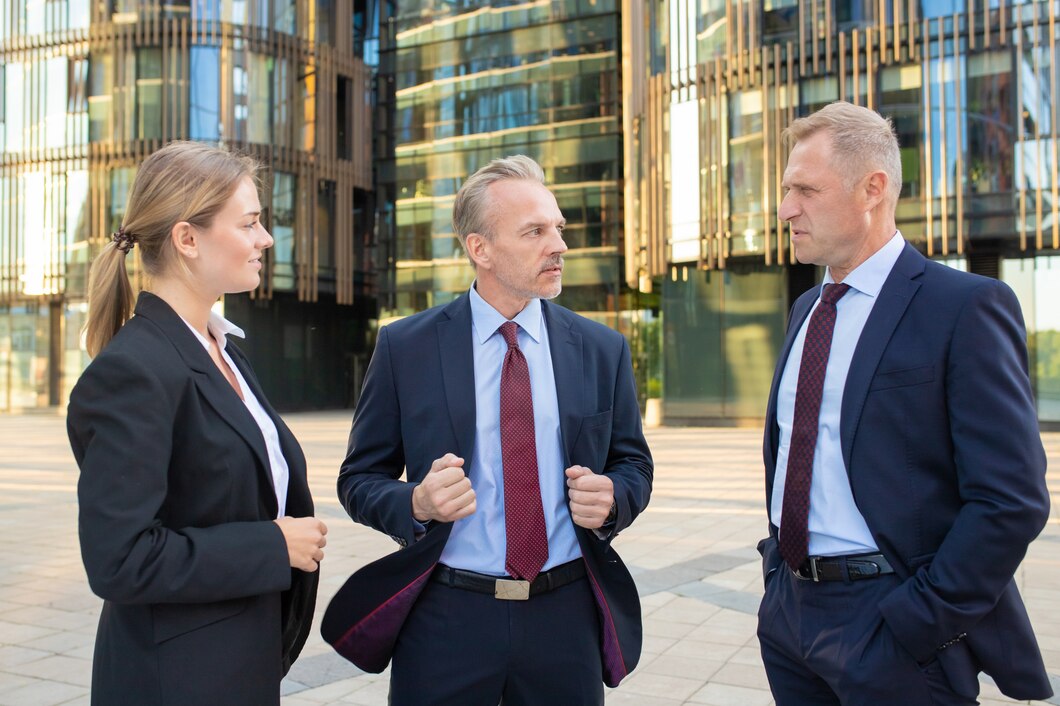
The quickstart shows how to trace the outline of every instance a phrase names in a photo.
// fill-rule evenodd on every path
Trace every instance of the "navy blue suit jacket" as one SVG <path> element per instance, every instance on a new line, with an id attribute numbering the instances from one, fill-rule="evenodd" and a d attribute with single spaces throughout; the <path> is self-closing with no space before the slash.
<path id="1" fill-rule="evenodd" d="M 355 415 L 347 454 L 338 479 L 338 496 L 353 519 L 389 535 L 405 548 L 359 571 L 333 600 L 322 627 L 325 639 L 364 670 L 380 671 L 386 666 L 401 623 L 439 558 L 453 524 L 432 522 L 426 536 L 417 540 L 410 502 L 414 487 L 427 474 L 433 461 L 450 451 L 465 459 L 464 469 L 471 468 L 476 424 L 471 307 L 466 295 L 450 303 L 388 325 L 381 330 Z M 613 480 L 617 512 L 615 528 L 604 541 L 588 530 L 575 527 L 599 610 L 605 683 L 615 686 L 638 662 L 642 639 L 639 601 L 634 583 L 609 541 L 628 526 L 648 504 L 653 472 L 652 460 L 642 432 L 628 345 L 621 334 L 554 304 L 543 302 L 557 392 L 565 467 L 577 464 L 606 475 Z M 408 483 L 397 480 L 406 471 Z"/>
<path id="2" fill-rule="evenodd" d="M 977 672 L 989 673 L 1004 693 L 1018 699 L 1041 699 L 1052 694 L 1041 655 L 1013 576 L 1031 542 L 1043 528 L 1050 510 L 1045 478 L 1046 463 L 1028 376 L 1025 331 L 1020 307 L 1011 289 L 1000 281 L 960 272 L 928 260 L 907 244 L 882 288 L 857 345 L 842 398 L 841 446 L 854 498 L 879 548 L 905 582 L 878 605 L 884 620 L 900 644 L 922 663 L 931 659 L 942 644 L 964 633 L 966 638 L 936 653 L 956 691 L 969 695 L 978 694 Z M 772 494 L 778 445 L 777 390 L 793 341 L 820 292 L 816 287 L 796 300 L 769 397 L 764 447 L 767 507 Z M 776 527 L 770 522 L 770 536 L 760 544 L 766 574 L 783 563 L 776 549 Z"/>

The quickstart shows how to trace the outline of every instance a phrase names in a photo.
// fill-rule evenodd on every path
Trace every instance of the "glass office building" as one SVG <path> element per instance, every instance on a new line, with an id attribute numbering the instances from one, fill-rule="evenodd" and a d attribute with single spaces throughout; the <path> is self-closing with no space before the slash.
<path id="1" fill-rule="evenodd" d="M 794 262 L 787 226 L 776 215 L 787 151 L 779 136 L 789 122 L 839 98 L 867 106 L 894 119 L 902 150 L 904 181 L 898 212 L 900 232 L 921 251 L 952 266 L 1005 280 L 1018 293 L 1027 322 L 1031 371 L 1043 425 L 1060 424 L 1060 218 L 1056 97 L 1060 84 L 1057 3 L 992 0 L 914 2 L 907 0 L 653 0 L 623 4 L 624 41 L 629 53 L 623 64 L 625 160 L 624 262 L 626 283 L 659 292 L 661 328 L 660 404 L 664 423 L 752 421 L 763 417 L 773 367 L 782 343 L 788 309 L 796 296 L 820 280 L 823 272 Z"/>
<path id="2" fill-rule="evenodd" d="M 621 55 L 619 3 L 615 0 L 575 0 L 559 2 L 401 0 L 382 37 L 380 71 L 386 91 L 379 99 L 389 116 L 379 163 L 380 240 L 387 243 L 387 258 L 391 266 L 381 293 L 382 317 L 402 316 L 448 301 L 466 291 L 474 276 L 450 223 L 454 196 L 465 177 L 494 158 L 519 153 L 533 156 L 542 166 L 568 223 L 565 233 L 569 247 L 560 302 L 589 316 L 621 329 L 630 309 L 621 271 L 622 198 Z"/>
<path id="3" fill-rule="evenodd" d="M 172 139 L 199 140 L 250 153 L 266 166 L 262 187 L 263 219 L 275 238 L 258 290 L 225 298 L 225 313 L 248 331 L 247 347 L 273 403 L 286 408 L 348 405 L 354 397 L 369 352 L 367 332 L 375 316 L 374 197 L 372 190 L 372 120 L 379 3 L 365 0 L 9 0 L 0 0 L 0 411 L 62 405 L 87 360 L 80 337 L 85 315 L 88 264 L 119 224 L 137 164 L 151 152 Z M 129 262 L 141 284 L 134 250 Z"/>

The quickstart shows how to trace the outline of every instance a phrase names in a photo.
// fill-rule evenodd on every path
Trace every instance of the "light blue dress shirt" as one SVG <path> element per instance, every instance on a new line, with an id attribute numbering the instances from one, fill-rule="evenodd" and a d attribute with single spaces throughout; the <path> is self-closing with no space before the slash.
<path id="1" fill-rule="evenodd" d="M 465 468 L 476 494 L 476 512 L 456 522 L 439 560 L 447 566 L 498 576 L 505 575 L 506 536 L 500 426 L 500 378 L 507 346 L 498 328 L 508 320 L 480 296 L 473 285 L 470 291 L 476 407 L 476 428 L 474 452 L 470 468 Z M 564 459 L 560 431 L 558 402 L 547 331 L 540 300 L 534 299 L 513 319 L 519 326 L 518 343 L 528 363 L 534 410 L 537 457 L 544 515 L 548 539 L 549 556 L 542 570 L 579 558 L 581 553 L 568 508 Z"/>
<path id="2" fill-rule="evenodd" d="M 905 241 L 897 231 L 888 243 L 849 274 L 842 282 L 852 287 L 837 303 L 837 317 L 825 376 L 820 413 L 820 423 L 813 461 L 809 519 L 809 556 L 832 556 L 873 552 L 878 548 L 854 500 L 842 452 L 840 432 L 842 399 L 848 373 L 859 338 L 885 281 L 902 251 Z M 792 346 L 778 390 L 777 411 L 780 439 L 770 513 L 774 524 L 781 526 L 787 462 L 790 448 L 796 391 L 810 311 Z M 834 283 L 830 271 L 826 273 L 823 284 Z"/>

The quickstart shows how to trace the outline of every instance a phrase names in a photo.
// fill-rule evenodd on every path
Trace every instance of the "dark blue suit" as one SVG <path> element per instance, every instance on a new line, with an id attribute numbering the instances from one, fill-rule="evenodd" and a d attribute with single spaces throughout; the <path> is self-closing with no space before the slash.
<path id="1" fill-rule="evenodd" d="M 1018 303 L 1010 288 L 998 281 L 960 272 L 927 260 L 907 244 L 883 287 L 858 342 L 844 390 L 840 431 L 843 455 L 855 501 L 878 546 L 896 571 L 895 587 L 878 600 L 879 616 L 898 644 L 922 665 L 937 660 L 954 692 L 971 698 L 978 693 L 977 672 L 989 673 L 1003 692 L 1017 699 L 1045 698 L 1052 694 L 1039 649 L 1012 576 L 1049 516 L 1049 498 L 1045 483 L 1046 462 L 1028 378 L 1024 324 Z M 781 375 L 794 339 L 817 298 L 818 287 L 798 298 L 791 311 L 788 333 L 775 374 L 767 412 L 764 447 L 767 504 L 772 494 L 778 446 L 777 397 Z M 770 522 L 770 536 L 760 544 L 767 578 L 766 606 L 775 583 L 770 572 L 784 565 L 776 549 L 776 527 Z M 939 651 L 941 646 L 963 634 L 967 636 Z"/>
<path id="2" fill-rule="evenodd" d="M 464 469 L 471 468 L 476 420 L 471 311 L 467 295 L 452 302 L 383 327 L 356 411 L 348 451 L 338 479 L 338 495 L 353 519 L 390 535 L 404 548 L 357 572 L 333 600 L 322 626 L 322 634 L 337 650 L 366 671 L 382 671 L 389 660 L 399 631 L 437 563 L 453 524 L 432 522 L 425 536 L 417 540 L 411 509 L 412 491 L 429 470 L 433 461 L 451 452 L 465 459 Z M 628 346 L 621 334 L 548 302 L 543 302 L 557 393 L 565 465 L 583 465 L 612 479 L 618 512 L 614 529 L 605 541 L 583 528 L 575 527 L 599 616 L 599 640 L 604 682 L 615 686 L 634 668 L 639 658 L 642 637 L 639 601 L 634 582 L 609 541 L 628 526 L 648 504 L 654 467 L 642 433 Z M 409 482 L 398 481 L 404 471 Z"/>

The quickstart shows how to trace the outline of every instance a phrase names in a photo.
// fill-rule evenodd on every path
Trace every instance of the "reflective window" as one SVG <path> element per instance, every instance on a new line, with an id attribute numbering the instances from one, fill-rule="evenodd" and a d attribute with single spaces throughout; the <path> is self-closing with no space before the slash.
<path id="1" fill-rule="evenodd" d="M 762 33 L 764 42 L 792 39 L 798 37 L 799 5 L 799 0 L 763 0 L 762 9 Z"/>
<path id="2" fill-rule="evenodd" d="M 277 58 L 270 57 L 266 60 L 271 68 L 274 100 L 274 107 L 269 111 L 273 120 L 273 144 L 280 147 L 290 147 L 293 115 L 296 108 L 293 103 L 292 86 L 292 79 L 290 75 L 290 63 L 288 59 L 283 57 Z"/>
<path id="3" fill-rule="evenodd" d="M 967 140 L 965 161 L 967 188 L 974 194 L 1012 191 L 1014 187 L 1015 152 L 1017 119 L 1015 114 L 1016 100 L 1016 83 L 1013 76 L 1011 54 L 1007 52 L 992 52 L 968 57 L 966 95 Z M 1051 108 L 1047 94 L 1043 103 L 1046 116 Z M 971 207 L 975 208 L 976 200 L 971 198 Z"/>
<path id="4" fill-rule="evenodd" d="M 720 56 L 724 56 L 727 50 L 727 42 L 728 24 L 726 12 L 727 0 L 699 0 L 699 6 L 697 30 L 697 45 L 698 60 L 702 62 Z"/>
<path id="5" fill-rule="evenodd" d="M 296 21 L 297 13 L 296 0 L 273 0 L 273 18 L 272 27 L 276 30 L 291 35 L 295 34 L 297 27 Z"/>
<path id="6" fill-rule="evenodd" d="M 4 84 L 6 113 L 5 114 L 5 137 L 4 150 L 8 152 L 17 152 L 23 150 L 23 108 L 25 104 L 24 95 L 24 78 L 23 65 L 19 63 L 10 63 L 2 67 L 5 73 Z"/>
<path id="7" fill-rule="evenodd" d="M 336 41 L 336 32 L 338 28 L 336 20 L 336 0 L 315 0 L 316 26 L 316 41 L 321 44 L 335 45 Z"/>
<path id="8" fill-rule="evenodd" d="M 141 139 L 159 139 L 162 135 L 162 65 L 161 50 L 157 48 L 141 48 L 136 51 L 136 136 Z"/>
<path id="9" fill-rule="evenodd" d="M 921 163 L 922 107 L 921 85 L 922 68 L 915 66 L 885 67 L 880 72 L 880 99 L 879 112 L 893 121 L 900 146 L 903 180 L 901 198 L 919 197 L 921 193 L 920 172 Z"/>
<path id="10" fill-rule="evenodd" d="M 317 237 L 319 272 L 323 275 L 334 275 L 334 260 L 336 212 L 336 185 L 334 181 L 323 180 L 318 184 L 317 199 Z"/>
<path id="11" fill-rule="evenodd" d="M 219 48 L 193 45 L 190 49 L 189 134 L 192 140 L 214 141 L 219 139 L 221 130 L 219 99 L 219 79 L 220 75 L 219 60 Z"/>
<path id="12" fill-rule="evenodd" d="M 272 249 L 273 267 L 273 285 L 275 289 L 289 291 L 295 289 L 294 268 L 294 235 L 296 220 L 296 190 L 297 180 L 296 175 L 277 171 L 274 175 L 271 214 L 271 234 L 275 241 Z"/>
<path id="13" fill-rule="evenodd" d="M 88 103 L 89 109 L 89 133 L 91 141 L 108 141 L 113 139 L 113 82 L 114 78 L 113 57 L 109 52 L 90 54 L 89 65 L 90 74 Z"/>
<path id="14" fill-rule="evenodd" d="M 834 14 L 837 27 L 840 32 L 848 32 L 853 29 L 870 27 L 875 25 L 874 0 L 835 0 Z M 892 7 L 888 4 L 885 9 L 887 21 L 892 20 Z"/>
<path id="15" fill-rule="evenodd" d="M 732 95 L 730 102 L 729 187 L 733 252 L 755 252 L 763 247 L 763 230 L 764 226 L 762 202 L 763 168 L 761 157 L 763 146 L 762 123 L 762 90 L 749 90 Z"/>

